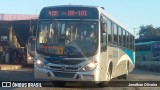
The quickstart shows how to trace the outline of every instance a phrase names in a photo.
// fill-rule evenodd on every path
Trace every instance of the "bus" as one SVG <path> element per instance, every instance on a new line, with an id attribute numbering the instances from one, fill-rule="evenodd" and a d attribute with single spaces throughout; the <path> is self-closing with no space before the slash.
<path id="1" fill-rule="evenodd" d="M 44 7 L 40 12 L 37 30 L 36 37 L 36 48 L 35 55 L 34 72 L 35 78 L 43 79 L 52 80 L 55 86 L 63 86 L 69 81 L 88 81 L 95 82 L 99 86 L 103 86 L 107 85 L 106 83 L 114 78 L 119 77 L 126 79 L 129 72 L 133 70 L 135 65 L 134 37 L 131 33 L 127 31 L 127 29 L 116 21 L 109 15 L 105 11 L 103 8 L 97 6 L 73 5 L 61 5 L 57 6 Z"/>
<path id="2" fill-rule="evenodd" d="M 135 44 L 136 50 L 136 60 L 139 61 L 160 61 L 160 41 L 151 41 L 147 42 L 140 42 Z"/>
<path id="3" fill-rule="evenodd" d="M 34 60 L 35 52 L 35 45 L 36 37 L 35 36 L 31 36 L 28 38 L 27 45 L 27 59 L 26 63 L 29 64 L 34 64 Z"/>

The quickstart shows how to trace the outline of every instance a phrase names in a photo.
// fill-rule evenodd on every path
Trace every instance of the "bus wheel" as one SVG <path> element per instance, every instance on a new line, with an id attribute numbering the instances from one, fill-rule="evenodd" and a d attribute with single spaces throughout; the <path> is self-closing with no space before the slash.
<path id="1" fill-rule="evenodd" d="M 111 73 L 112 71 L 110 67 L 109 69 L 106 76 L 106 81 L 102 82 L 96 85 L 99 87 L 107 87 L 109 83 L 109 82 L 111 79 Z"/>
<path id="2" fill-rule="evenodd" d="M 52 81 L 54 86 L 57 87 L 64 87 L 66 83 L 67 82 L 61 81 Z"/>

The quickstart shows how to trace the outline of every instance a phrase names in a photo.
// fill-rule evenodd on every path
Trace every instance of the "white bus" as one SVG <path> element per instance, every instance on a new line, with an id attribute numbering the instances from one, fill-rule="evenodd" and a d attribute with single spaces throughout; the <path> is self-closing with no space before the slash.
<path id="1" fill-rule="evenodd" d="M 34 64 L 34 60 L 35 52 L 35 45 L 36 37 L 35 36 L 31 36 L 28 38 L 27 47 L 27 59 L 26 63 L 29 64 Z"/>
<path id="2" fill-rule="evenodd" d="M 60 86 L 64 86 L 67 81 L 89 81 L 96 82 L 98 86 L 106 86 L 106 81 L 110 81 L 113 78 L 120 77 L 127 78 L 128 72 L 133 70 L 135 63 L 134 36 L 126 30 L 127 29 L 118 23 L 106 13 L 105 13 L 103 8 L 95 6 L 71 5 L 62 5 L 60 6 L 56 6 L 46 7 L 42 9 L 39 18 L 37 31 L 36 36 L 36 49 L 35 56 L 36 60 L 34 66 L 34 72 L 35 78 L 53 80 L 54 85 Z"/>

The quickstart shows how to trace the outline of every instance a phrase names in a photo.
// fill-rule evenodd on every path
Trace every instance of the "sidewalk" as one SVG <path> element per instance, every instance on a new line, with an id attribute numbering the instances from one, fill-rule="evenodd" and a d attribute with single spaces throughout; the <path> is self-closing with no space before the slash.
<path id="1" fill-rule="evenodd" d="M 35 67 L 31 64 L 32 65 L 23 65 L 9 64 L 0 64 L 0 70 L 17 70 L 23 68 L 32 68 Z"/>
<path id="2" fill-rule="evenodd" d="M 22 68 L 22 65 L 18 65 L 8 64 L 0 64 L 0 70 L 14 70 Z"/>

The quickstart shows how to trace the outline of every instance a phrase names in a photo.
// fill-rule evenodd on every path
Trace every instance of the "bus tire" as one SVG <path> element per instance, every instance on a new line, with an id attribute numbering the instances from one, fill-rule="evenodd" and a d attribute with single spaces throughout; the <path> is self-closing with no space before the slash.
<path id="1" fill-rule="evenodd" d="M 65 81 L 52 81 L 53 85 L 56 87 L 64 87 L 66 83 Z"/>
<path id="2" fill-rule="evenodd" d="M 97 84 L 98 87 L 107 87 L 109 83 L 109 82 L 111 79 L 112 67 L 110 66 L 107 73 L 108 77 L 107 75 L 107 81 L 102 82 Z"/>

